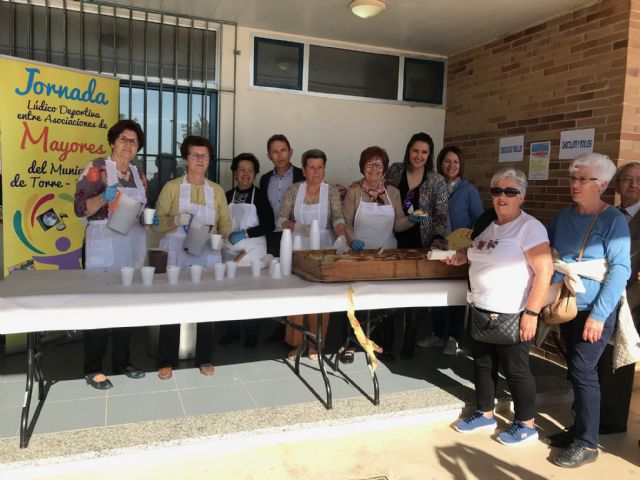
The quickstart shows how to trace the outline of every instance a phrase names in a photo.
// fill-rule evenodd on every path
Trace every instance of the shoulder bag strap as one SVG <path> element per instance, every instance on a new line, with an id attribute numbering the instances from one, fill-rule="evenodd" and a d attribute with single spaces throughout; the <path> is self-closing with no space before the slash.
<path id="1" fill-rule="evenodd" d="M 586 244 L 595 224 L 601 214 L 605 211 L 608 206 L 609 205 L 605 205 L 605 206 L 602 210 L 597 213 L 590 225 L 586 233 L 581 246 L 578 257 L 578 261 L 579 263 L 582 259 L 583 254 L 586 246 Z"/>

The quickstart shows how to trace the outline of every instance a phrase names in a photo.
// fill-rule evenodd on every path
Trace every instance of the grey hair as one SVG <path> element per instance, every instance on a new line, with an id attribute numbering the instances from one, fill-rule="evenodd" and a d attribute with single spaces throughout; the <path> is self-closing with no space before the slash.
<path id="1" fill-rule="evenodd" d="M 311 149 L 304 152 L 301 157 L 301 161 L 303 169 L 306 168 L 307 160 L 311 158 L 320 158 L 323 160 L 323 164 L 326 166 L 327 159 L 326 155 L 322 150 L 316 149 Z"/>
<path id="2" fill-rule="evenodd" d="M 573 159 L 569 167 L 569 172 L 573 173 L 580 167 L 584 167 L 591 168 L 595 177 L 602 183 L 604 188 L 607 186 L 616 173 L 616 168 L 614 163 L 608 156 L 593 152 L 583 154 Z"/>
<path id="3" fill-rule="evenodd" d="M 620 165 L 617 169 L 615 177 L 616 182 L 619 182 L 621 177 L 623 176 L 627 169 L 632 168 L 640 167 L 640 161 L 633 161 Z"/>
<path id="4" fill-rule="evenodd" d="M 520 191 L 523 196 L 526 192 L 528 184 L 526 175 L 522 171 L 515 169 L 511 167 L 507 167 L 499 170 L 495 173 L 491 179 L 490 183 L 490 187 L 494 187 L 498 182 L 504 179 L 509 178 L 515 180 L 518 185 Z"/>

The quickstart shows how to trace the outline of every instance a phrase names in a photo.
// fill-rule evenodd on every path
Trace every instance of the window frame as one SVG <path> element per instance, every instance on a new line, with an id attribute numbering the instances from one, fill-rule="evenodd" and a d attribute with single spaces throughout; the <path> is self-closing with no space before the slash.
<path id="1" fill-rule="evenodd" d="M 446 57 L 365 46 L 343 42 L 322 41 L 314 38 L 289 35 L 274 35 L 269 32 L 255 31 L 250 33 L 251 57 L 249 68 L 249 90 L 278 92 L 299 95 L 374 103 L 392 104 L 428 108 L 446 109 L 447 88 L 447 72 L 448 62 Z M 316 92 L 308 90 L 310 45 L 326 47 L 376 54 L 398 56 L 399 60 L 398 65 L 398 90 L 396 100 Z M 255 83 L 256 52 L 255 47 L 257 39 L 286 43 L 291 43 L 303 45 L 302 69 L 302 89 L 259 85 Z M 405 82 L 405 62 L 408 58 L 411 61 L 427 61 L 443 63 L 443 77 L 442 104 L 437 104 L 416 100 L 404 100 Z"/>
<path id="2" fill-rule="evenodd" d="M 308 68 L 304 61 L 307 56 L 305 50 L 305 46 L 303 43 L 277 39 L 266 37 L 254 36 L 252 43 L 253 48 L 252 53 L 252 84 L 258 87 L 280 89 L 291 91 L 302 91 L 305 83 L 304 80 L 304 70 Z M 283 46 L 296 47 L 299 55 L 298 64 L 299 74 L 296 87 L 285 86 L 274 84 L 265 83 L 259 84 L 257 83 L 258 75 L 258 59 L 259 61 L 258 46 L 259 43 L 264 43 Z"/>
<path id="3" fill-rule="evenodd" d="M 431 105 L 435 105 L 437 106 L 446 104 L 446 82 L 447 78 L 446 71 L 447 66 L 445 62 L 440 62 L 436 60 L 423 58 L 405 57 L 403 64 L 403 69 L 402 100 L 410 102 Z M 437 63 L 441 64 L 443 69 L 442 80 L 442 86 L 440 99 L 440 103 L 435 103 L 413 97 L 407 96 L 407 83 L 406 85 L 407 69 L 411 63 L 420 65 L 431 64 L 437 64 Z"/>

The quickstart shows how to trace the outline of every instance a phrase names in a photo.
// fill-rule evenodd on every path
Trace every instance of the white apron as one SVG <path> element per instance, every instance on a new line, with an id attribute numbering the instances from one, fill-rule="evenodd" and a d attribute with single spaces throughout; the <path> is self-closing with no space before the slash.
<path id="1" fill-rule="evenodd" d="M 395 211 L 392 205 L 378 205 L 377 202 L 365 202 L 361 200 L 355 214 L 354 221 L 354 226 L 355 238 L 363 241 L 366 249 L 378 248 L 393 249 L 397 248 L 397 240 L 393 234 L 395 219 Z M 390 203 L 390 199 L 385 189 L 385 194 Z"/>
<path id="2" fill-rule="evenodd" d="M 229 241 L 225 242 L 225 247 L 222 252 L 224 261 L 232 260 L 244 251 L 246 254 L 238 264 L 242 266 L 249 266 L 252 260 L 261 260 L 267 253 L 266 236 L 251 238 L 246 238 L 232 246 Z M 232 231 L 246 230 L 259 225 L 259 220 L 256 207 L 254 203 L 255 191 L 254 187 L 250 203 L 235 203 L 235 188 L 232 200 L 228 207 L 232 221 Z"/>
<path id="3" fill-rule="evenodd" d="M 327 220 L 329 217 L 329 188 L 326 182 L 321 183 L 318 203 L 310 205 L 304 203 L 306 192 L 307 183 L 303 182 L 300 187 L 297 194 L 294 205 L 294 221 L 298 223 L 310 225 L 315 218 L 320 226 L 320 249 L 331 249 L 336 239 L 333 230 L 324 228 L 327 224 Z M 310 237 L 302 237 L 302 249 L 310 249 Z"/>
<path id="4" fill-rule="evenodd" d="M 159 248 L 168 251 L 168 265 L 177 265 L 182 268 L 194 265 L 210 266 L 221 261 L 220 250 L 215 251 L 211 249 L 211 245 L 208 241 L 200 255 L 193 255 L 184 251 L 184 242 L 186 238 L 186 233 L 183 227 L 179 226 L 175 232 L 166 234 L 160 242 Z M 180 187 L 178 210 L 180 213 L 187 212 L 193 216 L 192 221 L 195 220 L 204 225 L 214 226 L 216 223 L 216 217 L 214 197 L 214 190 L 204 182 L 204 189 L 205 205 L 191 204 L 191 184 L 187 183 L 186 175 Z"/>
<path id="5" fill-rule="evenodd" d="M 124 266 L 133 266 L 137 268 L 143 266 L 146 250 L 146 230 L 138 223 L 134 223 L 129 232 L 126 236 L 111 230 L 107 226 L 108 220 L 91 220 L 87 228 L 85 242 L 86 257 L 85 262 L 85 269 L 114 269 Z M 141 203 L 146 205 L 146 195 L 137 168 L 133 165 L 128 165 L 136 187 L 119 187 L 122 193 Z M 108 185 L 119 185 L 115 162 L 109 156 L 105 161 Z"/>

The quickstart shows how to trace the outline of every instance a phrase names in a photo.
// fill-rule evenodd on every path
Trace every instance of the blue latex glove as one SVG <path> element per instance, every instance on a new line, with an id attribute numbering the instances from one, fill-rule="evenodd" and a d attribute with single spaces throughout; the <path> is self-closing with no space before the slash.
<path id="1" fill-rule="evenodd" d="M 118 186 L 116 185 L 113 185 L 106 187 L 107 188 L 103 191 L 102 195 L 105 200 L 109 202 L 114 201 L 118 193 Z"/>
<path id="2" fill-rule="evenodd" d="M 359 251 L 365 248 L 365 244 L 362 240 L 356 239 L 351 244 L 351 248 L 355 251 Z"/>
<path id="3" fill-rule="evenodd" d="M 152 221 L 152 225 L 154 226 L 158 226 L 160 224 L 160 220 L 158 215 L 156 214 L 158 213 L 154 213 L 153 219 Z"/>
<path id="4" fill-rule="evenodd" d="M 424 218 L 425 217 L 418 216 L 411 214 L 412 215 L 408 215 L 407 218 L 408 220 L 414 223 L 420 223 Z"/>
<path id="5" fill-rule="evenodd" d="M 247 234 L 245 230 L 239 230 L 241 231 L 236 231 L 231 233 L 228 238 L 229 242 L 233 245 L 234 245 L 244 239 L 247 238 Z"/>

